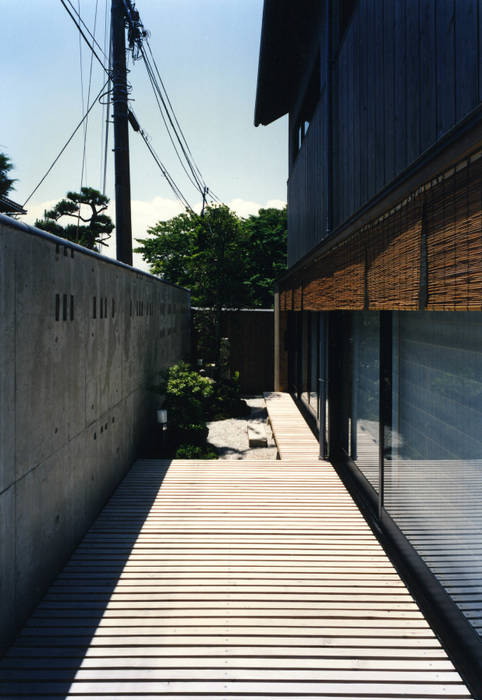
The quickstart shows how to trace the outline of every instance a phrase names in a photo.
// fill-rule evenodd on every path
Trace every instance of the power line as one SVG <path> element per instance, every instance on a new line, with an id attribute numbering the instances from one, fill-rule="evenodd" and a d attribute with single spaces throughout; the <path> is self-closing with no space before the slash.
<path id="1" fill-rule="evenodd" d="M 153 68 L 142 46 L 142 40 L 147 38 L 147 34 L 142 25 L 136 10 L 134 17 L 131 0 L 123 0 L 126 11 L 126 15 L 132 31 L 133 41 L 138 45 L 139 55 L 143 58 L 163 121 L 176 154 L 191 184 L 204 196 L 209 193 L 210 198 L 214 201 L 213 193 L 207 187 L 200 171 L 193 158 L 186 139 L 174 111 L 161 77 L 151 49 L 148 45 L 155 67 Z M 106 54 L 72 4 L 71 0 L 67 1 L 78 18 L 67 7 L 65 0 L 60 0 L 69 15 L 94 56 L 109 78 L 93 102 L 67 142 L 42 179 L 27 199 L 26 204 L 48 175 L 84 121 L 111 78 L 111 66 L 109 57 L 109 67 L 107 68 L 95 49 L 93 43 L 97 46 L 106 59 Z M 193 211 L 191 206 L 180 190 L 152 147 L 144 131 L 139 127 L 141 135 L 154 159 L 175 195 L 189 210 Z M 191 174 L 187 170 L 175 145 L 172 129 L 181 149 Z M 86 32 L 92 37 L 91 43 L 82 29 L 81 24 L 85 27 Z M 161 104 L 171 126 L 169 129 Z M 106 158 L 104 168 L 104 189 L 106 173 Z M 156 73 L 163 88 L 159 86 Z M 105 149 L 107 150 L 107 132 Z"/>
<path id="2" fill-rule="evenodd" d="M 87 181 L 86 152 L 88 128 L 88 117 L 85 121 L 84 130 L 83 153 L 82 157 L 81 180 L 81 189 L 82 189 L 84 178 L 84 172 Z M 89 103 L 91 91 L 92 82 L 93 60 L 94 56 L 91 52 L 90 61 L 89 80 L 88 84 L 87 99 L 87 104 Z M 93 33 L 94 39 L 95 37 L 97 21 L 98 4 L 98 0 L 96 0 L 94 19 Z M 79 18 L 80 16 L 80 0 L 79 1 Z"/>
<path id="3" fill-rule="evenodd" d="M 66 0 L 75 14 L 80 24 L 82 24 L 85 30 L 90 36 L 94 44 L 95 44 L 106 60 L 108 60 L 108 56 L 106 52 L 105 45 L 103 48 L 99 43 L 94 36 L 90 30 L 88 26 L 83 20 L 80 14 L 80 10 L 76 9 L 73 4 L 72 0 Z M 106 1 L 106 16 L 107 14 L 107 0 Z"/>
<path id="4" fill-rule="evenodd" d="M 22 206 L 24 207 L 39 188 L 60 158 L 68 146 L 98 100 L 102 95 L 109 81 L 106 81 L 80 121 L 77 125 L 69 138 L 42 178 L 34 189 L 27 198 Z"/>
<path id="5" fill-rule="evenodd" d="M 146 133 L 141 129 L 138 130 L 152 156 L 175 195 L 187 209 L 194 213 L 192 206 L 190 204 L 180 189 L 176 184 L 150 143 Z"/>
<path id="6" fill-rule="evenodd" d="M 129 27 L 129 40 L 134 60 L 141 57 L 144 62 L 155 96 L 158 107 L 172 145 L 184 171 L 192 185 L 198 190 L 203 198 L 209 190 L 198 166 L 195 161 L 188 143 L 175 112 L 163 81 L 149 42 L 148 33 L 143 27 L 139 14 L 131 0 L 123 0 Z M 176 139 L 188 168 L 186 168 L 174 140 Z M 147 46 L 149 57 L 144 49 L 144 42 Z M 209 198 L 213 199 L 212 192 Z"/>
<path id="7" fill-rule="evenodd" d="M 108 70 L 99 56 L 91 42 L 88 39 L 82 29 L 78 20 L 74 16 L 67 6 L 64 0 L 60 0 L 61 4 L 62 4 L 73 21 L 84 40 L 87 44 L 91 50 L 93 54 L 106 73 L 106 74 L 110 74 Z"/>
<path id="8" fill-rule="evenodd" d="M 100 150 L 101 154 L 100 173 L 100 189 L 105 196 L 106 187 L 107 165 L 108 144 L 109 134 L 110 106 L 110 79 L 107 94 L 108 98 L 106 102 L 102 102 L 102 118 L 101 141 Z M 111 50 L 110 35 L 108 19 L 108 0 L 105 0 L 104 21 L 104 57 L 109 50 L 108 66 L 110 75 L 111 69 Z M 109 49 L 106 48 L 108 44 Z"/>

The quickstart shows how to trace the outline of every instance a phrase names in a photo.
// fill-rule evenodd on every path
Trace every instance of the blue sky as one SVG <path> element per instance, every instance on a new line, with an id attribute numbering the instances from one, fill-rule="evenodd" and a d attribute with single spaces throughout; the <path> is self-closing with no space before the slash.
<path id="1" fill-rule="evenodd" d="M 151 46 L 170 97 L 195 159 L 207 183 L 219 197 L 244 216 L 260 207 L 285 201 L 287 170 L 287 127 L 286 118 L 268 127 L 253 127 L 253 119 L 262 10 L 262 0 L 137 0 L 136 4 L 145 27 L 150 31 Z M 22 203 L 40 179 L 82 116 L 81 74 L 78 32 L 59 0 L 0 0 L 2 22 L 0 32 L 1 85 L 3 97 L 0 118 L 0 150 L 7 153 L 15 165 L 16 188 L 11 196 Z M 139 137 L 130 131 L 134 236 L 141 237 L 147 226 L 180 212 L 180 207 Z M 197 206 L 200 198 L 182 174 L 158 113 L 143 63 L 139 61 L 130 66 L 129 80 L 132 86 L 132 107 L 157 152 L 192 205 Z M 31 222 L 69 189 L 78 189 L 80 185 L 83 139 L 81 130 L 55 168 L 27 206 Z M 83 183 L 99 188 L 101 182 L 102 108 L 97 104 L 91 113 L 87 136 L 87 177 Z M 97 0 L 97 40 L 103 46 L 105 14 L 111 0 Z M 96 0 L 80 0 L 81 16 L 93 30 Z M 89 80 L 90 56 L 88 48 L 82 44 L 82 60 L 85 103 Z M 94 61 L 91 96 L 96 95 L 104 81 L 102 70 Z M 109 149 L 107 195 L 113 197 L 113 157 Z"/>

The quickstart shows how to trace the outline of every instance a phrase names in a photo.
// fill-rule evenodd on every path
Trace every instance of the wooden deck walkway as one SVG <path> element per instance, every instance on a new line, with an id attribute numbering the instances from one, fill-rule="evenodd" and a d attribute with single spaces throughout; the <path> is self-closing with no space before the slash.
<path id="1" fill-rule="evenodd" d="M 280 459 L 287 459 L 319 460 L 319 444 L 297 407 L 291 396 L 286 393 L 269 392 L 264 394 L 269 418 Z"/>
<path id="2" fill-rule="evenodd" d="M 138 461 L 119 487 L 0 665 L 0 698 L 71 697 L 110 700 L 136 697 L 216 700 L 232 698 L 255 700 L 272 698 L 404 699 L 469 698 L 469 693 L 405 587 L 330 464 L 304 460 L 279 461 Z"/>

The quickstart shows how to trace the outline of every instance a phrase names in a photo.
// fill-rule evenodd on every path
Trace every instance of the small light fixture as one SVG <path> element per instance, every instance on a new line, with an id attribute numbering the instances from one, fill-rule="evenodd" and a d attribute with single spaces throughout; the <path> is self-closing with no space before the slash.
<path id="1" fill-rule="evenodd" d="M 162 426 L 162 430 L 167 430 L 167 410 L 165 409 L 161 409 L 157 410 L 157 422 Z"/>

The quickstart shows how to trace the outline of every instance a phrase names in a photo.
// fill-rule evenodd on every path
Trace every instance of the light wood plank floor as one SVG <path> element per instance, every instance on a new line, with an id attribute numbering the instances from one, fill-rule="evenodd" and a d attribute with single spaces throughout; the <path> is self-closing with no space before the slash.
<path id="1" fill-rule="evenodd" d="M 328 463 L 293 458 L 287 461 L 139 461 L 132 468 L 45 597 L 0 666 L 0 697 L 161 698 L 192 699 L 345 698 L 385 699 L 469 698 L 468 691 L 337 475 Z"/>
<path id="2" fill-rule="evenodd" d="M 270 422 L 280 459 L 298 459 L 319 461 L 319 444 L 297 407 L 289 393 L 269 392 L 264 395 Z"/>

